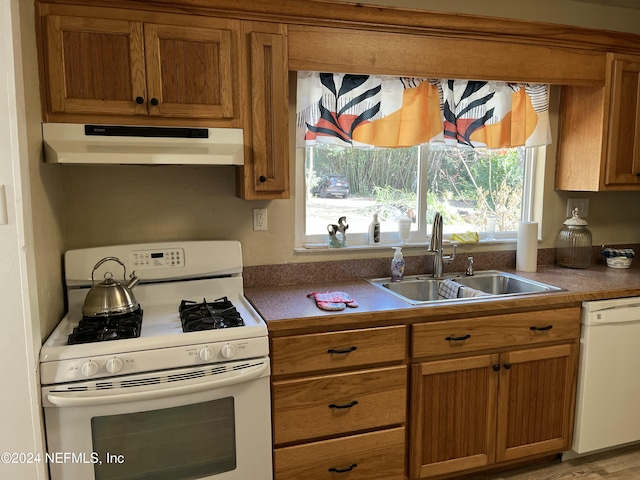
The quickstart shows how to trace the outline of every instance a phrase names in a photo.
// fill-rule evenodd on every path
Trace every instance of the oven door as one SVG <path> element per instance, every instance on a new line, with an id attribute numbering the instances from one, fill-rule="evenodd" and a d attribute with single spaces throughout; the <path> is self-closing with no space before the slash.
<path id="1" fill-rule="evenodd" d="M 271 414 L 268 357 L 200 367 L 170 370 L 44 387 L 42 391 L 48 452 L 46 456 L 52 480 L 170 480 L 203 479 L 228 480 L 272 480 Z"/>

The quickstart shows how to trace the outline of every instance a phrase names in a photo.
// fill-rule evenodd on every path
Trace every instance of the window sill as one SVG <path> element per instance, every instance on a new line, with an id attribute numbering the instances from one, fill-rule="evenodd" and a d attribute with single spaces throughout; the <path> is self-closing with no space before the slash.
<path id="1" fill-rule="evenodd" d="M 425 252 L 429 245 L 429 242 L 410 242 L 405 244 L 399 243 L 381 243 L 374 245 L 350 245 L 340 248 L 329 248 L 328 244 L 318 243 L 308 243 L 301 247 L 294 247 L 294 254 L 320 254 L 358 252 L 375 251 L 387 250 L 393 247 L 402 247 L 403 251 L 410 251 L 413 249 L 419 249 Z M 502 238 L 489 240 L 483 239 L 476 243 L 461 244 L 457 242 L 452 242 L 448 240 L 444 240 L 443 245 L 450 247 L 455 243 L 460 247 L 469 248 L 480 248 L 491 245 L 508 244 L 515 244 L 517 240 L 514 236 L 509 238 Z"/>

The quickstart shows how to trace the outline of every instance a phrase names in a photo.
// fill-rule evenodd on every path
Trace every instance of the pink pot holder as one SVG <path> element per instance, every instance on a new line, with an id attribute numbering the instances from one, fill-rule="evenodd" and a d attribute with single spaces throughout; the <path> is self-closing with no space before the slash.
<path id="1" fill-rule="evenodd" d="M 346 293 L 337 291 L 338 292 L 332 292 L 320 293 L 314 292 L 307 295 L 307 297 L 314 298 L 318 307 L 321 309 L 329 311 L 339 311 L 343 310 L 347 307 L 353 308 L 357 308 L 358 306 L 357 302 Z"/>

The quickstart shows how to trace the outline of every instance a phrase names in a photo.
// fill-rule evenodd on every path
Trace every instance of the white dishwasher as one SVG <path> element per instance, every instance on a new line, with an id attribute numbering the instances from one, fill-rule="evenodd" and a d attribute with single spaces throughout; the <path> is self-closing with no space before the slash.
<path id="1" fill-rule="evenodd" d="M 575 427 L 573 440 L 572 453 L 579 455 L 633 442 L 640 441 L 640 297 L 589 302 L 583 302 L 580 361 L 576 407 Z"/>

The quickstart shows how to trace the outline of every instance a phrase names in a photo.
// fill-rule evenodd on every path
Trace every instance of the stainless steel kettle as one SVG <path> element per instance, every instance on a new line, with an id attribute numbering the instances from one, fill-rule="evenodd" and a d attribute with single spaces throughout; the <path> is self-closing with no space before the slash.
<path id="1" fill-rule="evenodd" d="M 134 271 L 131 275 L 128 283 L 121 283 L 113 279 L 113 274 L 109 272 L 104 273 L 104 281 L 96 284 L 94 278 L 95 271 L 104 263 L 108 261 L 114 261 L 120 264 L 124 270 L 124 277 L 126 280 L 126 268 L 123 262 L 116 257 L 105 257 L 98 262 L 94 267 L 91 274 L 92 280 L 92 285 L 85 299 L 82 311 L 84 316 L 95 317 L 113 315 L 133 312 L 140 306 L 131 290 L 140 281 Z"/>

